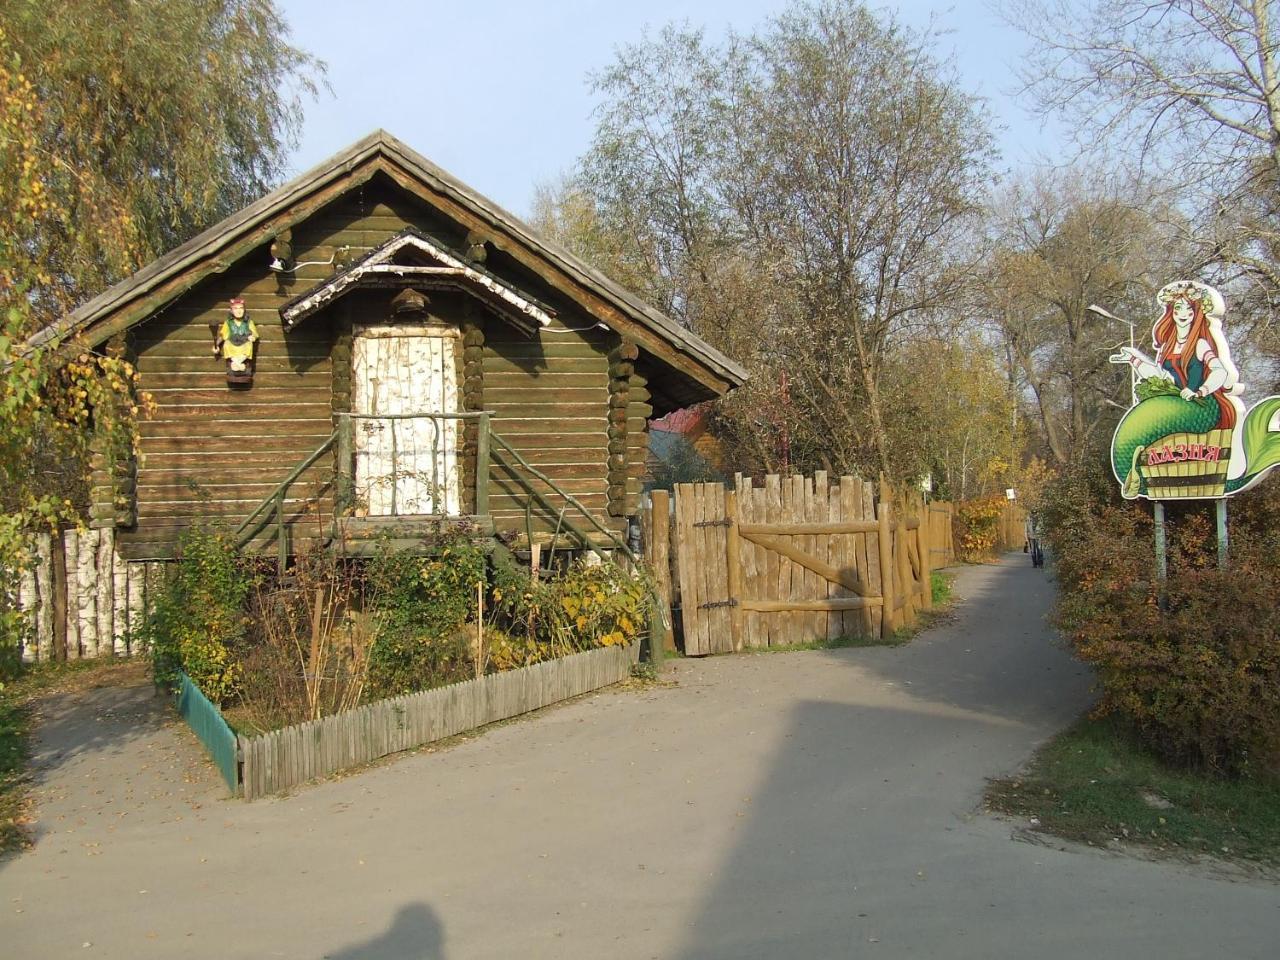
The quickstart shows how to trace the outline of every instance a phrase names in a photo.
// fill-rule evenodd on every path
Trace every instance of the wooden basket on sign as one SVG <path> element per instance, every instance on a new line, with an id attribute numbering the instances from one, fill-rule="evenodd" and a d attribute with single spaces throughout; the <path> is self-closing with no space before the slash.
<path id="1" fill-rule="evenodd" d="M 1224 496 L 1231 450 L 1232 429 L 1213 429 L 1203 434 L 1189 433 L 1171 434 L 1138 451 L 1135 459 L 1148 497 L 1152 499 L 1211 498 Z"/>

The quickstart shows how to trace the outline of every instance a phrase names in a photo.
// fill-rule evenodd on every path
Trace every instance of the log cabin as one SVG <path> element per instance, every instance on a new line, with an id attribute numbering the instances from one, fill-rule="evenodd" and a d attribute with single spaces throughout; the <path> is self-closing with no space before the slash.
<path id="1" fill-rule="evenodd" d="M 184 529 L 197 522 L 219 521 L 234 530 L 246 548 L 286 557 L 317 542 L 359 555 L 378 542 L 413 549 L 443 522 L 520 547 L 555 542 L 572 550 L 620 546 L 642 490 L 650 419 L 733 390 L 746 376 L 741 366 L 383 131 L 379 130 L 160 258 L 36 335 L 32 343 L 121 353 L 132 361 L 155 412 L 140 424 L 136 454 L 101 451 L 93 461 L 90 526 L 110 532 L 115 552 L 124 562 L 171 559 Z"/>

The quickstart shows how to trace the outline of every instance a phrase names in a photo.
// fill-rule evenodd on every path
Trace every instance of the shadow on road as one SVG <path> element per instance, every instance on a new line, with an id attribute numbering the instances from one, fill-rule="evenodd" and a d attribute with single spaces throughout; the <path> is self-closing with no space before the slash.
<path id="1" fill-rule="evenodd" d="M 381 935 L 323 955 L 326 960 L 445 960 L 443 926 L 434 909 L 425 903 L 413 903 L 402 906 L 398 911 L 391 926 Z"/>
<path id="2" fill-rule="evenodd" d="M 785 957 L 856 957 L 883 941 L 934 949 L 948 943 L 947 920 L 963 902 L 980 926 L 982 913 L 1018 899 L 1006 891 L 1011 878 L 985 875 L 965 834 L 985 779 L 1022 763 L 1036 745 L 1078 715 L 1089 703 L 1089 673 L 1057 646 L 1044 619 L 1052 588 L 1041 571 L 1010 561 L 1000 567 L 966 571 L 957 581 L 964 595 L 953 619 L 937 624 L 906 647 L 825 651 L 831 670 L 857 671 L 857 680 L 827 688 L 826 699 L 800 701 L 787 713 L 785 734 L 762 782 L 741 809 L 737 840 L 706 889 L 690 892 L 702 902 L 679 960 L 746 960 Z"/>

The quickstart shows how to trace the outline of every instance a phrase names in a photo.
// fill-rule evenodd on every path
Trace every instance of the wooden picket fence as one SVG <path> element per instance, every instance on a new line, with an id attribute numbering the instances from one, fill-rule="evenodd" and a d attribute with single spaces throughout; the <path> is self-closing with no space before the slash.
<path id="1" fill-rule="evenodd" d="M 811 477 L 766 475 L 761 486 L 740 475 L 731 491 L 720 483 L 679 484 L 674 491 L 674 511 L 665 491 L 654 491 L 642 522 L 648 562 L 655 571 L 662 600 L 679 606 L 685 654 L 696 655 L 787 645 L 848 635 L 889 636 L 932 606 L 931 569 L 954 558 L 950 509 L 935 514 L 917 493 L 898 494 L 848 475 L 831 482 L 819 471 Z"/>
<path id="2" fill-rule="evenodd" d="M 339 714 L 249 738 L 240 737 L 240 792 L 247 799 L 264 797 L 320 777 L 509 718 L 622 681 L 628 677 L 639 656 L 639 645 L 602 648 L 421 692 L 380 701 Z"/>

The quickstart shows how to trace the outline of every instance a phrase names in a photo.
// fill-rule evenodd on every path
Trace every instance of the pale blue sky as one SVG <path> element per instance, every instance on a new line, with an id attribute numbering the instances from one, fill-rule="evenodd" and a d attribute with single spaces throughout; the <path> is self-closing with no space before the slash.
<path id="1" fill-rule="evenodd" d="M 639 39 L 643 29 L 678 19 L 705 26 L 710 37 L 721 37 L 729 26 L 743 33 L 786 7 L 780 0 L 652 0 L 642 3 L 577 0 L 445 2 L 438 0 L 280 0 L 296 43 L 327 62 L 332 93 L 307 106 L 302 142 L 293 159 L 294 174 L 310 167 L 381 126 L 477 190 L 519 215 L 527 215 L 535 185 L 568 170 L 590 141 L 594 100 L 587 86 L 587 74 L 609 64 L 616 46 Z M 949 32 L 940 38 L 940 53 L 953 54 L 968 91 L 986 97 L 995 116 L 1007 128 L 1001 136 L 1005 168 L 1021 166 L 1040 154 L 1053 153 L 1056 141 L 1010 99 L 1016 62 L 1025 46 L 1021 37 L 1001 24 L 983 0 L 958 0 L 954 3 L 906 0 L 891 6 L 906 23 L 922 27 L 933 17 L 937 27 Z"/>

